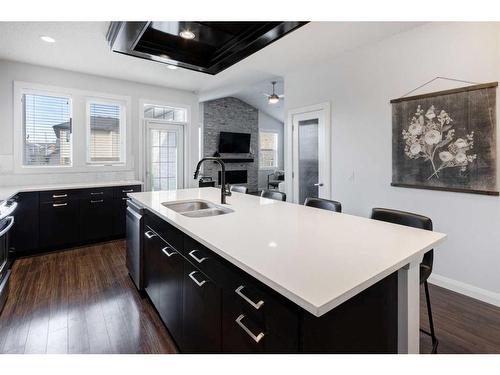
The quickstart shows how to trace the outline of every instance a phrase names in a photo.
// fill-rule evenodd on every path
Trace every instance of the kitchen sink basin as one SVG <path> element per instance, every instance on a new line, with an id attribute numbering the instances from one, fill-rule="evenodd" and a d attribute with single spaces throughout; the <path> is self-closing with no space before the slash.
<path id="1" fill-rule="evenodd" d="M 192 200 L 188 201 L 166 202 L 165 201 L 162 205 L 184 216 L 196 218 L 199 217 L 205 217 L 216 216 L 225 214 L 233 212 L 231 209 L 221 206 L 215 204 L 204 200 Z"/>

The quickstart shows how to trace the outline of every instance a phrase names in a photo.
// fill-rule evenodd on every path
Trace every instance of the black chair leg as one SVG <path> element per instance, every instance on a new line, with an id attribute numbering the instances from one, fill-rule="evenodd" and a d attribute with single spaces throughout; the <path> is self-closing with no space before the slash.
<path id="1" fill-rule="evenodd" d="M 421 329 L 421 333 L 422 332 L 430 336 L 432 340 L 432 349 L 431 354 L 435 354 L 437 353 L 437 349 L 439 342 L 435 334 L 431 305 L 428 285 L 427 281 L 424 281 L 424 285 L 426 301 L 427 310 L 429 321 L 430 332 L 424 331 L 426 330 Z"/>

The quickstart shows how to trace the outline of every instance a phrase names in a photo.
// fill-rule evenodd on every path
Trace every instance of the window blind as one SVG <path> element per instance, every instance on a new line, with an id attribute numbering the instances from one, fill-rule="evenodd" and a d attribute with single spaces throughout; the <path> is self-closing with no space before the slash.
<path id="1" fill-rule="evenodd" d="M 122 107 L 118 104 L 107 104 L 94 102 L 90 102 L 89 107 L 89 120 L 88 161 L 91 163 L 110 163 L 123 162 L 122 157 L 122 132 L 121 115 Z"/>
<path id="2" fill-rule="evenodd" d="M 72 164 L 72 136 L 71 103 L 69 98 L 43 95 L 29 94 L 23 94 L 23 122 L 24 142 L 23 165 L 30 166 L 67 166 Z"/>

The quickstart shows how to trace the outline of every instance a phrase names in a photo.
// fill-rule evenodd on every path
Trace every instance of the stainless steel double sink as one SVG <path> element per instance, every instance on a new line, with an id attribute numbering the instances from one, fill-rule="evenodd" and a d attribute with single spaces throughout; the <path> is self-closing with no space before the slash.
<path id="1" fill-rule="evenodd" d="M 192 200 L 169 202 L 163 202 L 162 205 L 184 216 L 196 218 L 203 217 L 217 216 L 229 213 L 234 212 L 233 210 L 226 207 L 220 206 L 208 201 L 199 199 L 201 200 Z"/>

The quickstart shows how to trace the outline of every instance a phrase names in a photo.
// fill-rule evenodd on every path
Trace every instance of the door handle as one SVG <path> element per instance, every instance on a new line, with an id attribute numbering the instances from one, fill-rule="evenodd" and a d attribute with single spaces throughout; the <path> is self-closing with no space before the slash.
<path id="1" fill-rule="evenodd" d="M 63 198 L 67 197 L 67 194 L 61 194 L 57 195 L 55 194 L 51 197 L 54 198 Z"/>
<path id="2" fill-rule="evenodd" d="M 194 253 L 200 251 L 196 249 L 189 252 L 189 254 L 190 256 L 199 263 L 201 264 L 204 261 L 210 259 L 207 257 L 199 258 L 194 255 Z"/>
<path id="3" fill-rule="evenodd" d="M 321 187 L 325 185 L 322 183 L 315 183 L 314 186 L 316 186 Z"/>
<path id="4" fill-rule="evenodd" d="M 199 287 L 201 287 L 207 282 L 206 280 L 202 280 L 201 282 L 197 280 L 194 276 L 194 274 L 198 273 L 198 271 L 194 271 L 190 273 L 189 276 Z"/>
<path id="5" fill-rule="evenodd" d="M 243 294 L 242 290 L 243 290 L 245 286 L 244 285 L 240 285 L 235 291 L 236 295 L 237 294 L 247 302 L 253 307 L 257 310 L 265 303 L 263 302 L 265 301 L 261 300 L 256 303 L 254 302 L 245 295 Z"/>
<path id="6" fill-rule="evenodd" d="M 259 343 L 259 341 L 266 335 L 262 332 L 261 331 L 258 335 L 254 335 L 248 327 L 246 327 L 242 321 L 245 317 L 245 316 L 243 313 L 236 318 L 235 322 L 252 338 L 255 342 Z"/>
<path id="7" fill-rule="evenodd" d="M 170 257 L 178 252 L 176 252 L 176 251 L 172 249 L 173 251 L 170 253 L 169 254 L 168 249 L 171 249 L 171 248 L 167 246 L 168 247 L 165 247 L 161 249 L 163 253 L 169 257 Z"/>
<path id="8" fill-rule="evenodd" d="M 67 203 L 56 203 L 52 205 L 54 207 L 58 207 L 67 206 Z"/>
<path id="9" fill-rule="evenodd" d="M 156 235 L 157 234 L 152 231 L 147 231 L 146 233 L 145 231 L 145 236 L 149 239 L 150 239 L 156 236 Z"/>

